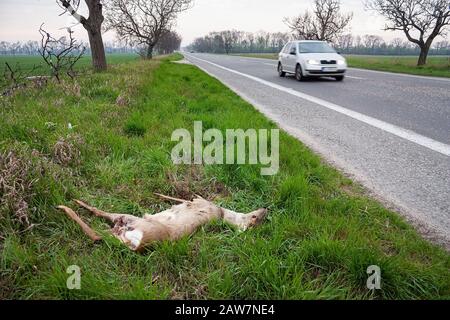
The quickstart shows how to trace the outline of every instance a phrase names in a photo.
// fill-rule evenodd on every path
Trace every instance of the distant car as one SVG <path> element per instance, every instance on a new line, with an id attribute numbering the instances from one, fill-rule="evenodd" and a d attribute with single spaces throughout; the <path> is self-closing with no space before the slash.
<path id="1" fill-rule="evenodd" d="M 346 59 L 335 51 L 327 42 L 319 41 L 303 40 L 305 41 L 293 41 L 288 43 L 279 54 L 278 71 L 280 77 L 284 77 L 287 73 L 294 74 L 296 79 L 300 81 L 308 77 L 332 77 L 339 81 L 345 80 L 344 79 L 347 68 L 347 64 Z"/>

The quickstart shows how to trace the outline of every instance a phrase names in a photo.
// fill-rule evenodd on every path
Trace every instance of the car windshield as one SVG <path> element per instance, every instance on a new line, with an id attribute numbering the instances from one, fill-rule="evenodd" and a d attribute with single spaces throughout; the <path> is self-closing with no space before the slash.
<path id="1" fill-rule="evenodd" d="M 305 43 L 300 43 L 300 53 L 336 53 L 336 52 L 331 46 L 324 42 L 303 42 Z"/>

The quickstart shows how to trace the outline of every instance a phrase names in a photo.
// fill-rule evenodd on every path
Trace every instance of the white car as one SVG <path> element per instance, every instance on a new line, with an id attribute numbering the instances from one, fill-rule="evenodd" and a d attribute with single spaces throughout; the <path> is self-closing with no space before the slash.
<path id="1" fill-rule="evenodd" d="M 307 77 L 332 77 L 339 81 L 344 80 L 347 64 L 346 59 L 335 51 L 327 42 L 319 41 L 303 40 L 305 41 L 294 41 L 287 43 L 279 55 L 278 72 L 280 77 L 284 77 L 287 73 L 294 74 L 297 80 L 300 81 Z"/>

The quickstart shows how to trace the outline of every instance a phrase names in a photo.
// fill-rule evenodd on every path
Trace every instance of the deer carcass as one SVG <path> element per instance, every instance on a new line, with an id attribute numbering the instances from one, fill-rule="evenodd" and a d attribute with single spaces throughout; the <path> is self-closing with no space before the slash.
<path id="1" fill-rule="evenodd" d="M 223 220 L 243 231 L 261 224 L 267 215 L 267 209 L 260 209 L 248 214 L 239 213 L 219 207 L 212 203 L 198 196 L 192 201 L 182 200 L 161 195 L 157 195 L 167 200 L 175 201 L 179 203 L 168 210 L 162 212 L 154 215 L 146 215 L 142 218 L 124 214 L 108 213 L 92 207 L 81 201 L 75 200 L 77 204 L 97 216 L 105 219 L 112 224 L 113 228 L 109 231 L 116 237 L 133 251 L 141 251 L 146 247 L 156 242 L 168 240 L 175 241 L 192 234 L 200 227 L 214 220 Z M 89 226 L 80 219 L 72 209 L 64 206 L 57 207 L 63 210 L 84 229 L 83 230 L 92 240 L 97 241 L 101 239 Z"/>

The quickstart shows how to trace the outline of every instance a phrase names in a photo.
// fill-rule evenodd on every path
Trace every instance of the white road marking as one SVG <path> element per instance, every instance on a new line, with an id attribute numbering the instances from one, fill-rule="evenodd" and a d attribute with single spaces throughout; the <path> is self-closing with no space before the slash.
<path id="1" fill-rule="evenodd" d="M 427 80 L 441 81 L 450 82 L 450 78 L 436 77 L 425 76 L 415 75 L 400 73 L 381 71 L 373 70 L 357 68 L 350 68 L 348 69 L 364 72 L 383 74 L 393 76 L 398 76 L 412 78 L 416 78 L 420 79 Z"/>
<path id="2" fill-rule="evenodd" d="M 273 66 L 277 67 L 278 65 L 277 64 L 263 63 L 264 64 L 269 66 Z"/>
<path id="3" fill-rule="evenodd" d="M 286 87 L 281 86 L 277 84 L 222 66 L 212 62 L 192 56 L 186 55 L 189 57 L 207 63 L 216 67 L 235 74 L 245 77 L 254 81 L 278 90 L 292 95 L 319 105 L 357 120 L 409 141 L 427 148 L 434 151 L 450 157 L 450 145 L 445 144 L 414 132 L 394 125 L 371 117 L 354 111 L 335 104 Z"/>
<path id="4" fill-rule="evenodd" d="M 352 76 L 347 76 L 349 75 L 345 76 L 348 78 L 360 80 L 367 80 L 364 78 Z"/>

